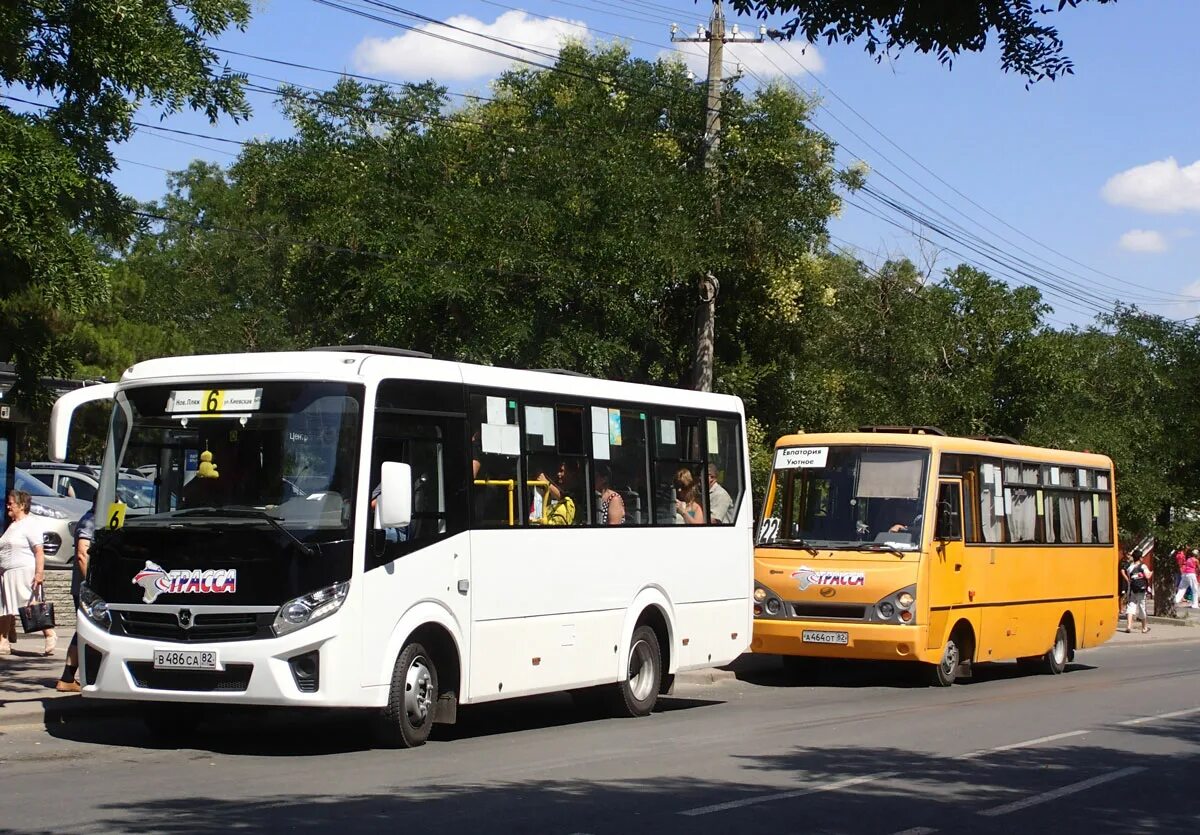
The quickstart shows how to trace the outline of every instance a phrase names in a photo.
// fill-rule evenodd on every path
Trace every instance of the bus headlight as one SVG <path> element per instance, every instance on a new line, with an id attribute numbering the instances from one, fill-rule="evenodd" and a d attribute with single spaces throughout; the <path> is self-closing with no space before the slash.
<path id="1" fill-rule="evenodd" d="M 80 610 L 93 623 L 106 631 L 110 631 L 112 619 L 107 602 L 94 593 L 86 583 L 81 583 L 80 588 Z"/>
<path id="2" fill-rule="evenodd" d="M 277 637 L 290 633 L 327 617 L 338 611 L 348 595 L 349 580 L 307 594 L 282 604 L 271 628 Z"/>
<path id="3" fill-rule="evenodd" d="M 768 588 L 756 582 L 753 594 L 754 602 L 753 610 L 755 617 L 786 617 L 783 600 Z"/>
<path id="4" fill-rule="evenodd" d="M 914 624 L 915 584 L 892 593 L 878 601 L 875 605 L 872 619 L 876 622 L 908 624 Z"/>

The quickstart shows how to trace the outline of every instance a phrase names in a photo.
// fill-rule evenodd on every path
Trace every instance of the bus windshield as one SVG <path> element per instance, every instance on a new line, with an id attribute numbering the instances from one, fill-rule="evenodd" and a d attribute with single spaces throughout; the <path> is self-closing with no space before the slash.
<path id="1" fill-rule="evenodd" d="M 127 523 L 141 527 L 222 518 L 262 519 L 288 527 L 312 529 L 346 529 L 351 524 L 363 387 L 337 383 L 313 382 L 268 382 L 217 389 L 202 388 L 204 384 L 129 388 L 116 395 L 97 504 L 98 508 L 127 507 Z M 122 473 L 134 470 L 148 475 L 157 489 L 148 493 L 128 489 L 131 478 Z"/>
<path id="2" fill-rule="evenodd" d="M 813 548 L 915 550 L 921 542 L 930 450 L 913 447 L 843 446 L 779 448 L 776 452 L 772 501 L 765 509 L 758 539 L 760 544 Z"/>

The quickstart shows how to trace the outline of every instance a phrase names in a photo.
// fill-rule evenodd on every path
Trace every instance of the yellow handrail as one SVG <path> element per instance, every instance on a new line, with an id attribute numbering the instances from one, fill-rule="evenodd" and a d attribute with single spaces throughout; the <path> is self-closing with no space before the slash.
<path id="1" fill-rule="evenodd" d="M 496 486 L 505 487 L 507 491 L 508 523 L 510 527 L 515 526 L 515 493 L 516 479 L 474 479 L 473 484 L 477 486 Z M 539 487 L 543 489 L 542 518 L 540 522 L 544 524 L 549 515 L 549 504 L 547 500 L 550 484 L 547 480 L 535 479 L 526 481 L 527 486 Z"/>

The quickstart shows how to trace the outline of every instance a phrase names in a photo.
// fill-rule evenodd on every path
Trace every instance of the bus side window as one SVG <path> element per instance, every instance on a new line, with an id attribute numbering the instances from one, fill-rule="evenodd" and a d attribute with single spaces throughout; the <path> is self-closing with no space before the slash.
<path id="1" fill-rule="evenodd" d="M 524 515 L 521 510 L 520 430 L 518 426 L 516 400 L 506 395 L 473 393 L 470 397 L 468 418 L 471 444 L 472 502 L 473 526 L 487 528 L 520 526 Z"/>
<path id="2" fill-rule="evenodd" d="M 702 482 L 702 490 L 707 493 L 707 511 L 712 524 L 733 524 L 739 507 L 744 486 L 742 476 L 742 460 L 739 439 L 738 424 L 732 420 L 710 419 L 705 420 L 707 461 Z"/>

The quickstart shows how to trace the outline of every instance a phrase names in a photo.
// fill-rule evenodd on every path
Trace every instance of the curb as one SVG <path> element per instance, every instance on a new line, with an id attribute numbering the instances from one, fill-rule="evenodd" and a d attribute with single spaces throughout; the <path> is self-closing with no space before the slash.
<path id="1" fill-rule="evenodd" d="M 736 679 L 736 673 L 731 670 L 716 668 L 697 669 L 676 674 L 675 681 L 676 685 L 682 684 L 693 685 L 709 685 Z"/>
<path id="2" fill-rule="evenodd" d="M 81 695 L 51 697 L 11 704 L 0 710 L 0 729 L 21 726 L 48 726 L 54 724 L 63 724 L 79 718 L 107 718 L 124 714 L 137 706 L 136 702 L 109 700 L 85 700 Z"/>

